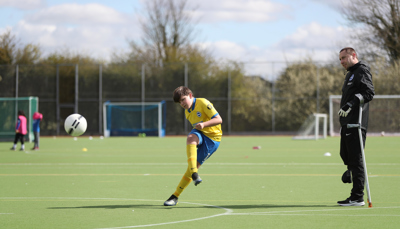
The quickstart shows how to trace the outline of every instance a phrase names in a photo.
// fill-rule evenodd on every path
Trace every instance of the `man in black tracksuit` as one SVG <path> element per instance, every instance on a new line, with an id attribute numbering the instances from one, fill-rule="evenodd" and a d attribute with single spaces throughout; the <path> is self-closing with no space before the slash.
<path id="1" fill-rule="evenodd" d="M 353 182 L 353 186 L 350 197 L 342 201 L 338 201 L 338 204 L 344 206 L 361 206 L 365 205 L 363 197 L 364 193 L 365 176 L 359 137 L 358 128 L 347 128 L 347 124 L 358 124 L 359 120 L 360 101 L 363 105 L 362 110 L 362 119 L 361 128 L 363 145 L 365 148 L 365 143 L 368 124 L 369 104 L 375 94 L 369 66 L 365 63 L 358 60 L 358 56 L 353 48 L 343 48 L 339 54 L 339 58 L 343 67 L 348 71 L 342 88 L 341 108 L 338 113 L 340 117 L 341 132 L 340 155 L 348 170 L 343 175 L 341 180 L 345 183 L 349 183 Z"/>

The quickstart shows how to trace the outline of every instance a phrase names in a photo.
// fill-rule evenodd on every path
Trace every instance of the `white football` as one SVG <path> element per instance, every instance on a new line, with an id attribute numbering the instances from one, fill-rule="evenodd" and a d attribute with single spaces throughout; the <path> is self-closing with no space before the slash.
<path id="1" fill-rule="evenodd" d="M 87 126 L 87 122 L 85 118 L 82 115 L 78 114 L 70 114 L 66 119 L 64 124 L 65 130 L 69 135 L 76 137 L 81 135 L 86 132 Z"/>

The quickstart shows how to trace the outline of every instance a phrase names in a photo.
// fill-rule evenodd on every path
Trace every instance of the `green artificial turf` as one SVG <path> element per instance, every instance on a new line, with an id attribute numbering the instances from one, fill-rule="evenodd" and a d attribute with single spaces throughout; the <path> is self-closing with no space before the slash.
<path id="1" fill-rule="evenodd" d="M 178 206 L 166 207 L 162 204 L 174 191 L 186 169 L 186 137 L 144 138 L 98 138 L 78 137 L 76 141 L 71 137 L 60 138 L 42 137 L 40 151 L 31 151 L 33 143 L 26 143 L 27 151 L 10 151 L 12 143 L 0 143 L 0 228 L 50 228 L 132 228 L 143 227 L 166 228 L 342 228 L 397 228 L 400 223 L 400 200 L 398 196 L 400 185 L 400 137 L 368 137 L 365 151 L 368 169 L 373 207 L 340 207 L 335 203 L 350 196 L 351 185 L 341 183 L 341 175 L 346 169 L 339 156 L 339 137 L 333 137 L 323 140 L 293 140 L 289 137 L 236 137 L 223 137 L 219 150 L 198 170 L 204 182 L 196 187 L 192 183 L 180 196 Z M 328 151 L 333 156 L 323 156 Z M 259 145 L 261 149 L 252 149 Z"/>

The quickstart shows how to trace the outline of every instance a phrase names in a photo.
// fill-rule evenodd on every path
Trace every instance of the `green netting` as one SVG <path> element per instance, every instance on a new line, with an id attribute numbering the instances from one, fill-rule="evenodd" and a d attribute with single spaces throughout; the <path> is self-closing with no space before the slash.
<path id="1" fill-rule="evenodd" d="M 0 98 L 0 141 L 12 141 L 15 136 L 15 127 L 17 120 L 17 115 L 19 110 L 23 110 L 26 116 L 27 120 L 27 126 L 28 134 L 24 137 L 31 142 L 34 137 L 32 129 L 32 117 L 34 112 L 38 111 L 38 97 L 22 97 L 18 98 Z"/>

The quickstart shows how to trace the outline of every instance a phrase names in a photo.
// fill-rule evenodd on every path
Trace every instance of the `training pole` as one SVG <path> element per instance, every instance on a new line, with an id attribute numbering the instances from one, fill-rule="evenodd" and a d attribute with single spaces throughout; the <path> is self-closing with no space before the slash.
<path id="1" fill-rule="evenodd" d="M 360 146 L 362 154 L 363 165 L 364 169 L 365 177 L 365 183 L 367 192 L 368 200 L 368 207 L 372 208 L 372 203 L 370 191 L 368 178 L 368 174 L 367 169 L 365 156 L 364 149 L 362 134 L 361 130 L 362 112 L 362 105 L 360 101 L 359 116 L 359 120 L 358 129 Z"/>

